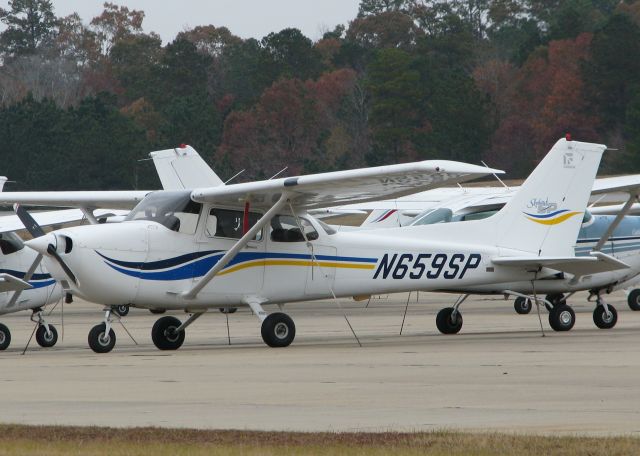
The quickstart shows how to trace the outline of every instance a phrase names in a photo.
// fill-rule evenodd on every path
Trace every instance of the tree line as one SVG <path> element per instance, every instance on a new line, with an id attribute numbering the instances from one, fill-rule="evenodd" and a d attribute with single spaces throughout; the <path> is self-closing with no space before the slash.
<path id="1" fill-rule="evenodd" d="M 222 25 L 201 25 L 182 32 L 164 46 L 158 34 L 143 31 L 144 12 L 105 2 L 103 13 L 87 22 L 75 14 L 58 18 L 51 0 L 10 0 L 7 9 L 0 9 L 4 30 L 0 35 L 0 157 L 4 174 L 15 180 L 14 189 L 121 189 L 159 186 L 151 166 L 142 160 L 149 151 L 170 148 L 185 142 L 194 146 L 224 179 L 245 168 L 244 179 L 267 178 L 287 165 L 289 175 L 434 158 L 459 160 L 505 168 L 513 178 L 527 175 L 557 138 L 570 131 L 575 139 L 605 143 L 621 151 L 606 155 L 606 172 L 640 172 L 640 0 L 361 0 L 357 17 L 313 41 L 293 27 L 269 34 L 261 39 L 242 39 Z"/>

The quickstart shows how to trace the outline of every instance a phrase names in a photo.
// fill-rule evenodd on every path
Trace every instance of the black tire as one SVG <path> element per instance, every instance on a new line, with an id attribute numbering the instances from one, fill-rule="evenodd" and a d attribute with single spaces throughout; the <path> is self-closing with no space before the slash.
<path id="1" fill-rule="evenodd" d="M 295 337 L 296 330 L 294 322 L 289 316 L 283 313 L 274 313 L 267 316 L 263 322 L 261 328 L 261 334 L 264 342 L 271 347 L 287 347 L 292 343 Z"/>
<path id="2" fill-rule="evenodd" d="M 9 328 L 3 324 L 0 323 L 0 351 L 5 350 L 9 347 L 11 340 L 11 334 Z"/>
<path id="3" fill-rule="evenodd" d="M 183 323 L 178 319 L 171 316 L 166 316 L 157 320 L 153 326 L 151 334 L 154 345 L 161 350 L 176 350 L 181 347 L 185 339 L 185 331 L 175 332 L 175 330 Z"/>
<path id="4" fill-rule="evenodd" d="M 118 306 L 114 306 L 112 309 L 115 313 L 122 317 L 128 315 L 130 308 L 129 310 L 129 305 L 120 305 Z"/>
<path id="5" fill-rule="evenodd" d="M 463 324 L 463 320 L 461 312 L 457 311 L 456 313 L 455 322 L 452 321 L 452 316 L 454 308 L 450 307 L 448 308 L 444 308 L 439 311 L 436 317 L 436 325 L 439 331 L 443 334 L 457 334 L 461 329 Z"/>
<path id="6" fill-rule="evenodd" d="M 611 314 L 607 315 L 603 305 L 597 305 L 593 313 L 593 319 L 596 326 L 601 329 L 608 329 L 612 328 L 616 325 L 617 321 L 617 312 L 615 308 L 611 305 L 607 306 Z"/>
<path id="7" fill-rule="evenodd" d="M 88 344 L 93 351 L 97 353 L 107 353 L 111 351 L 115 345 L 116 341 L 116 336 L 114 330 L 110 329 L 108 334 L 105 334 L 106 330 L 106 325 L 103 323 L 95 326 L 91 329 L 88 335 Z"/>
<path id="8" fill-rule="evenodd" d="M 53 347 L 57 342 L 58 338 L 58 334 L 56 328 L 52 325 L 48 325 L 50 331 L 48 334 L 44 325 L 40 325 L 37 330 L 35 335 L 37 343 L 42 347 L 45 348 Z"/>
<path id="9" fill-rule="evenodd" d="M 636 311 L 640 311 L 640 289 L 633 289 L 629 294 L 627 298 L 628 305 L 630 309 Z"/>
<path id="10" fill-rule="evenodd" d="M 237 307 L 222 307 L 218 309 L 220 310 L 219 311 L 224 314 L 232 314 L 238 311 Z"/>
<path id="11" fill-rule="evenodd" d="M 572 329 L 575 323 L 575 313 L 573 309 L 569 306 L 565 304 L 561 304 L 553 307 L 549 314 L 549 323 L 552 329 L 556 331 L 568 331 Z"/>
<path id="12" fill-rule="evenodd" d="M 514 302 L 514 307 L 515 311 L 519 314 L 528 314 L 531 312 L 532 308 L 532 304 L 531 299 L 526 298 L 522 297 L 517 297 Z"/>
<path id="13" fill-rule="evenodd" d="M 166 312 L 166 309 L 159 309 L 153 308 L 148 310 L 153 314 L 162 314 Z"/>

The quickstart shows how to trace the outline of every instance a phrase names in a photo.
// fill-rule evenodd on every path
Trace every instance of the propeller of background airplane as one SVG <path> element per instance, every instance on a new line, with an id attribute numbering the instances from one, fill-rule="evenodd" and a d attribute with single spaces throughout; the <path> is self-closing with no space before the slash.
<path id="1" fill-rule="evenodd" d="M 70 280 L 75 284 L 78 284 L 74 274 L 68 266 L 60 256 L 57 250 L 58 238 L 53 234 L 46 234 L 44 231 L 27 210 L 18 204 L 14 204 L 14 210 L 20 220 L 21 220 L 28 232 L 32 235 L 34 239 L 25 243 L 30 247 L 42 254 L 47 254 L 56 260 Z"/>

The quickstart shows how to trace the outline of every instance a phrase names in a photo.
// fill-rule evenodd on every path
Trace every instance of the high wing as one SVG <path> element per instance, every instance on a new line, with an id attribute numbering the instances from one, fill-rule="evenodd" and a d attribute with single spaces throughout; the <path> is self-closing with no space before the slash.
<path id="1" fill-rule="evenodd" d="M 496 257 L 491 260 L 493 264 L 497 265 L 522 268 L 528 270 L 535 270 L 544 267 L 560 271 L 569 273 L 577 277 L 585 275 L 616 270 L 629 268 L 629 265 L 613 257 L 601 252 L 591 252 L 589 256 L 571 257 Z"/>
<path id="2" fill-rule="evenodd" d="M 594 183 L 592 194 L 596 195 L 614 193 L 630 193 L 640 191 L 640 175 L 636 174 L 637 175 L 629 175 L 614 177 L 597 179 Z"/>
<path id="3" fill-rule="evenodd" d="M 68 223 L 82 220 L 85 216 L 83 212 L 79 209 L 68 209 L 64 210 L 41 212 L 36 212 L 32 214 L 37 223 L 41 226 L 48 226 Z M 17 215 L 8 215 L 0 217 L 0 233 L 16 231 L 24 229 L 24 225 L 20 220 Z M 100 209 L 93 212 L 95 218 L 100 219 L 105 217 L 126 215 L 129 211 L 117 210 L 104 210 Z"/>
<path id="4" fill-rule="evenodd" d="M 97 208 L 120 209 L 131 209 L 137 205 L 150 191 L 146 190 L 142 191 L 134 190 L 129 191 L 45 191 L 23 192 L 0 192 L 0 204 L 4 204 L 9 205 L 15 203 L 31 206 L 68 207 L 83 207 L 93 209 Z"/>
<path id="5" fill-rule="evenodd" d="M 429 160 L 420 162 L 324 173 L 215 187 L 195 189 L 191 194 L 193 201 L 223 204 L 237 204 L 242 201 L 250 201 L 254 207 L 271 207 L 283 193 L 287 193 L 292 204 L 298 208 L 313 209 L 351 203 L 359 203 L 388 198 L 395 198 L 449 184 L 470 180 L 493 173 L 504 173 L 502 171 L 465 163 L 442 160 Z"/>

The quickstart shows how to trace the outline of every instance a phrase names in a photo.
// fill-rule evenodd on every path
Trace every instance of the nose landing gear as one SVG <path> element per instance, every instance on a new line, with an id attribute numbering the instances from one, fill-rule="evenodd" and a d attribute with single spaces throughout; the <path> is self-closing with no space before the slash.
<path id="1" fill-rule="evenodd" d="M 36 340 L 39 345 L 44 348 L 52 347 L 57 343 L 58 335 L 56 328 L 52 325 L 46 322 L 43 316 L 43 312 L 41 308 L 34 309 L 30 319 L 39 326 L 36 331 Z"/>

